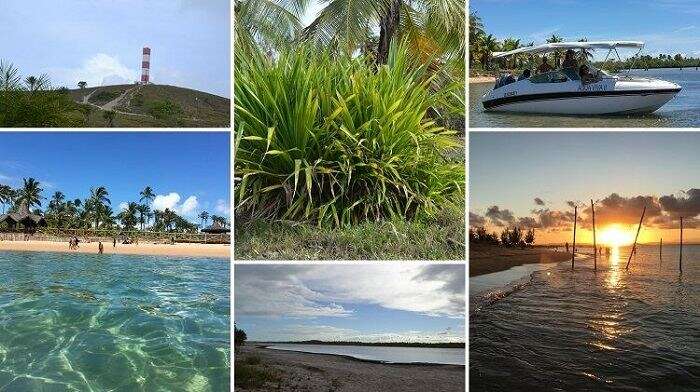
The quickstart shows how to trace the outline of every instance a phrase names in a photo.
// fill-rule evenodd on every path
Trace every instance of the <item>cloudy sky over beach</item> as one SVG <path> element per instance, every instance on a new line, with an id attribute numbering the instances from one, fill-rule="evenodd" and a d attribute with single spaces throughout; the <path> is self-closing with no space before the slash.
<path id="1" fill-rule="evenodd" d="M 69 201 L 77 198 L 84 199 L 89 196 L 91 187 L 105 186 L 108 190 L 112 208 L 117 213 L 129 202 L 138 200 L 140 191 L 151 185 L 156 196 L 151 208 L 162 210 L 168 208 L 195 223 L 200 221 L 197 216 L 203 209 L 212 214 L 229 217 L 230 213 L 229 196 L 229 134 L 224 132 L 192 133 L 177 132 L 167 133 L 130 133 L 91 132 L 87 133 L 0 133 L 0 183 L 16 188 L 21 186 L 23 178 L 33 177 L 40 182 L 43 189 L 42 207 L 46 207 L 54 192 L 62 191 Z"/>
<path id="2" fill-rule="evenodd" d="M 499 40 L 510 37 L 519 38 L 524 45 L 530 42 L 537 44 L 544 43 L 546 39 L 553 34 L 575 41 L 583 37 L 590 41 L 601 40 L 640 40 L 646 43 L 644 53 L 652 55 L 680 53 L 689 56 L 700 57 L 700 0 L 658 0 L 654 1 L 620 0 L 470 0 L 470 11 L 475 12 L 481 17 L 487 32 L 496 36 Z"/>
<path id="3" fill-rule="evenodd" d="M 697 153 L 700 134 L 680 132 L 611 133 L 607 132 L 563 133 L 540 132 L 530 133 L 487 133 L 473 132 L 470 137 L 470 226 L 485 225 L 498 232 L 504 227 L 536 228 L 544 242 L 570 240 L 570 232 L 573 220 L 573 205 L 578 206 L 583 229 L 590 227 L 590 199 L 596 201 L 596 224 L 597 228 L 617 224 L 636 229 L 643 207 L 646 206 L 645 228 L 640 235 L 641 242 L 656 242 L 661 235 L 665 242 L 676 238 L 680 215 L 684 217 L 684 228 L 700 228 L 700 157 Z M 687 230 L 686 235 L 687 240 L 700 241 L 700 230 Z M 583 232 L 584 240 L 591 234 Z"/>
<path id="4" fill-rule="evenodd" d="M 236 326 L 246 331 L 250 341 L 268 341 L 332 340 L 374 342 L 396 341 L 425 342 L 464 342 L 464 303 L 465 267 L 460 265 L 402 265 L 392 263 L 384 265 L 239 265 L 235 266 L 234 315 Z"/>
<path id="5" fill-rule="evenodd" d="M 230 93 L 230 10 L 229 0 L 68 0 L 64 1 L 46 0 L 4 0 L 0 13 L 0 36 L 4 37 L 0 58 L 17 66 L 23 76 L 48 74 L 54 85 L 76 88 L 78 81 L 87 81 L 89 86 L 112 84 L 132 83 L 140 78 L 141 50 L 146 44 L 152 48 L 151 80 L 157 84 L 167 84 L 190 88 L 228 97 Z"/>

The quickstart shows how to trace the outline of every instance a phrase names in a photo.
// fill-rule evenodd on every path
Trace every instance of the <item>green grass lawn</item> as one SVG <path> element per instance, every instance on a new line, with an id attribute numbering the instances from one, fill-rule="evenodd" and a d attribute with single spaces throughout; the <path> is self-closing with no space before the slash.
<path id="1" fill-rule="evenodd" d="M 266 222 L 258 221 L 242 223 L 237 222 L 234 226 L 235 244 L 235 259 L 269 260 L 273 259 L 292 260 L 336 260 L 340 259 L 357 260 L 384 259 L 431 260 L 463 260 L 465 255 L 464 244 L 464 213 L 453 208 L 434 219 L 408 222 L 404 220 L 368 222 L 346 228 L 321 228 L 304 224 L 285 222 Z"/>

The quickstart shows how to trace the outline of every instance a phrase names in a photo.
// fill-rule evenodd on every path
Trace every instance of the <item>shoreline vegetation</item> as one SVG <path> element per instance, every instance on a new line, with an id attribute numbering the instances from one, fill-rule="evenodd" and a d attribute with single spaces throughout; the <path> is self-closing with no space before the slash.
<path id="1" fill-rule="evenodd" d="M 307 341 L 296 341 L 274 342 L 261 342 L 249 341 L 248 344 L 255 344 L 253 345 L 268 347 L 277 344 L 304 344 L 327 345 L 362 346 L 385 347 L 405 347 L 428 348 L 466 348 L 466 343 L 451 343 L 447 342 L 443 343 L 425 343 L 403 342 L 368 342 L 346 341 L 327 341 L 309 340 Z"/>
<path id="2" fill-rule="evenodd" d="M 301 352 L 268 349 L 246 345 L 238 348 L 234 360 L 235 381 L 234 390 L 243 392 L 267 390 L 288 391 L 308 390 L 315 391 L 335 391 L 362 392 L 370 390 L 413 392 L 423 391 L 450 392 L 463 391 L 465 387 L 465 365 L 413 364 L 393 364 L 362 360 L 338 355 L 305 353 Z"/>
<path id="3" fill-rule="evenodd" d="M 469 276 L 473 277 L 507 270 L 513 267 L 526 264 L 543 263 L 556 263 L 565 261 L 571 259 L 571 254 L 553 249 L 549 246 L 537 246 L 525 248 L 507 248 L 492 244 L 474 244 L 470 243 L 469 256 Z"/>
<path id="4" fill-rule="evenodd" d="M 198 214 L 201 224 L 194 223 L 169 208 L 161 209 L 154 208 L 155 192 L 149 185 L 135 195 L 139 199 L 121 204 L 119 213 L 114 211 L 108 190 L 103 186 L 90 188 L 90 194 L 85 198 L 68 199 L 62 191 L 55 191 L 46 205 L 42 206 L 45 199 L 41 183 L 31 178 L 24 178 L 21 186 L 15 188 L 0 183 L 0 250 L 18 251 L 100 253 L 99 244 L 103 245 L 104 253 L 183 256 L 230 257 L 230 237 L 227 218 L 202 211 Z M 209 220 L 213 224 L 207 227 Z M 69 242 L 77 245 L 68 246 Z"/>
<path id="5" fill-rule="evenodd" d="M 523 53 L 513 55 L 507 58 L 493 59 L 493 52 L 506 52 L 525 47 L 537 45 L 534 41 L 526 43 L 519 38 L 509 37 L 499 41 L 494 34 L 488 32 L 480 16 L 474 12 L 470 12 L 469 19 L 469 83 L 484 83 L 488 81 L 485 77 L 492 77 L 506 71 L 520 75 L 524 69 L 535 69 L 541 61 L 542 56 Z M 700 58 L 688 57 L 681 54 L 660 54 L 654 57 L 650 55 L 638 55 L 622 60 L 595 61 L 592 50 L 581 50 L 577 52 L 577 59 L 582 62 L 591 62 L 596 68 L 600 68 L 613 73 L 633 67 L 639 69 L 671 69 L 696 68 L 700 67 Z M 547 55 L 551 64 L 558 67 L 563 59 L 563 52 L 557 51 Z M 553 34 L 544 41 L 550 43 L 572 41 L 571 37 L 566 38 Z M 582 42 L 588 42 L 587 37 L 580 37 L 575 41 Z"/>

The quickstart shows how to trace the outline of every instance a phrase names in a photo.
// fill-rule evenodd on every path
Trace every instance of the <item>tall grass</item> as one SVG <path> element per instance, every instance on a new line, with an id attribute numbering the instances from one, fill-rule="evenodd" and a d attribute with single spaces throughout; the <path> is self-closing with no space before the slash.
<path id="1" fill-rule="evenodd" d="M 437 214 L 445 204 L 461 204 L 464 181 L 463 164 L 449 162 L 446 158 L 450 151 L 461 147 L 455 132 L 436 125 L 437 118 L 449 112 L 462 113 L 461 83 L 436 83 L 435 76 L 423 65 L 413 62 L 402 45 L 392 47 L 388 63 L 376 69 L 364 58 L 337 57 L 302 47 L 273 59 L 261 55 L 238 56 L 235 60 L 235 175 L 240 181 L 235 190 L 236 213 L 253 218 L 310 221 L 320 225 L 345 226 L 368 220 L 378 220 L 399 216 L 407 219 Z"/>

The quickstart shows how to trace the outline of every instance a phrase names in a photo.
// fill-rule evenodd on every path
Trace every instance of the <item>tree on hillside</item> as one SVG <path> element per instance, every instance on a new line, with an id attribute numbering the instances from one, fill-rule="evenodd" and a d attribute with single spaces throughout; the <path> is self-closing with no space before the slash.
<path id="1" fill-rule="evenodd" d="M 108 110 L 103 114 L 103 118 L 108 122 L 108 127 L 113 127 L 116 114 L 114 111 L 110 110 Z"/>
<path id="2" fill-rule="evenodd" d="M 83 81 L 79 81 L 81 82 L 78 82 L 78 85 L 81 90 L 85 89 L 87 85 L 87 82 Z"/>

